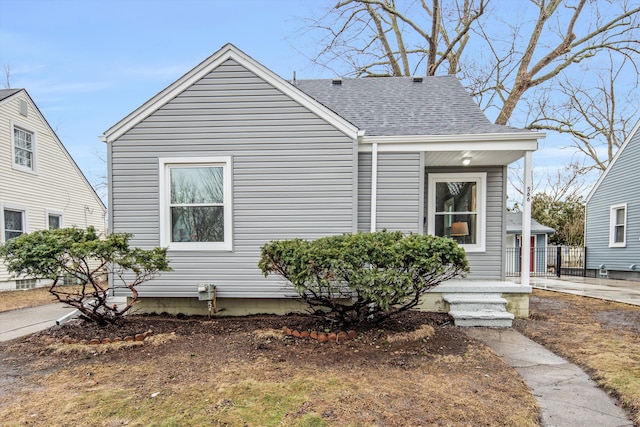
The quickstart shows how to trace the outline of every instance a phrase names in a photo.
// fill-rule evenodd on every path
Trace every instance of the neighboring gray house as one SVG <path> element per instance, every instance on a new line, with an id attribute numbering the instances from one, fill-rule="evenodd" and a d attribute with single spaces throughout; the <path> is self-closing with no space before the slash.
<path id="1" fill-rule="evenodd" d="M 520 273 L 521 258 L 522 236 L 523 231 L 522 222 L 522 212 L 507 212 L 507 223 L 506 260 L 505 265 L 507 274 Z M 546 226 L 531 218 L 530 256 L 530 273 L 546 273 L 549 267 L 547 252 L 548 236 L 555 233 L 555 229 Z"/>
<path id="2" fill-rule="evenodd" d="M 640 280 L 640 130 L 640 122 L 638 122 L 627 139 L 620 148 L 586 199 L 585 238 L 587 271 L 590 276 L 635 280 Z"/>
<path id="3" fill-rule="evenodd" d="M 110 230 L 135 234 L 132 244 L 144 247 L 167 246 L 173 271 L 139 288 L 144 311 L 198 312 L 207 306 L 197 298 L 205 283 L 216 285 L 218 304 L 226 313 L 285 312 L 296 306 L 282 279 L 263 277 L 257 266 L 261 244 L 272 240 L 295 238 L 311 239 L 334 234 L 385 229 L 450 236 L 465 246 L 472 271 L 466 280 L 446 284 L 428 297 L 424 307 L 435 310 L 450 310 L 447 294 L 491 292 L 509 299 L 508 309 L 518 315 L 528 315 L 528 275 L 520 286 L 504 282 L 504 268 L 507 165 L 525 156 L 525 170 L 542 134 L 491 124 L 454 76 L 286 81 L 230 44 L 221 49 L 105 132 L 102 138 L 108 145 Z"/>

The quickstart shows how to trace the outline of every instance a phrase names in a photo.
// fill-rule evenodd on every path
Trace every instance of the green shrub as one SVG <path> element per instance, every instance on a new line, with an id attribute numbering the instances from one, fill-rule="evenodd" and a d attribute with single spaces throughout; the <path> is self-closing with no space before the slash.
<path id="1" fill-rule="evenodd" d="M 65 228 L 53 230 L 40 230 L 8 240 L 4 245 L 0 245 L 0 258 L 3 258 L 9 272 L 33 277 L 54 280 L 49 290 L 58 300 L 78 309 L 86 319 L 102 324 L 114 323 L 133 307 L 137 301 L 138 293 L 135 288 L 139 284 L 153 278 L 163 271 L 170 271 L 165 248 L 154 248 L 150 250 L 129 247 L 130 234 L 114 233 L 101 239 L 92 226 L 86 230 L 75 228 Z M 112 288 L 127 287 L 132 293 L 132 297 L 124 308 L 107 302 L 108 291 L 107 284 L 109 274 L 113 276 Z M 80 285 L 72 287 L 64 286 L 65 277 Z"/>
<path id="2" fill-rule="evenodd" d="M 265 275 L 276 274 L 288 280 L 302 299 L 314 309 L 321 309 L 335 315 L 343 324 L 353 324 L 365 321 L 378 322 L 392 315 L 416 306 L 425 293 L 442 282 L 465 274 L 469 270 L 464 250 L 451 239 L 426 235 L 404 235 L 400 232 L 383 232 L 346 234 L 321 238 L 313 241 L 298 239 L 269 242 L 262 247 L 259 267 Z"/>

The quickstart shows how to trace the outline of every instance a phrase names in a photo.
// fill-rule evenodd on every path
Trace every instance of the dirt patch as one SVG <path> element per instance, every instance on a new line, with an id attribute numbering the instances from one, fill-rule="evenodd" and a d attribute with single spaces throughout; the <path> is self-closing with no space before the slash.
<path id="1" fill-rule="evenodd" d="M 379 325 L 358 329 L 358 338 L 341 342 L 322 342 L 284 336 L 283 326 L 299 330 L 331 330 L 332 326 L 318 318 L 298 315 L 206 319 L 157 316 L 131 316 L 122 327 L 105 330 L 77 321 L 0 345 L 0 369 L 7 366 L 13 374 L 12 381 L 0 385 L 0 419 L 13 419 L 18 424 L 80 425 L 91 419 L 92 425 L 312 425 L 325 426 L 358 425 L 400 426 L 409 425 L 539 425 L 537 404 L 522 381 L 508 365 L 484 345 L 468 337 L 462 329 L 453 326 L 448 315 L 434 313 L 409 312 Z M 134 334 L 152 329 L 153 335 L 143 342 L 92 345 L 64 344 L 64 337 L 86 340 Z"/>
<path id="2" fill-rule="evenodd" d="M 161 358 L 175 353 L 206 354 L 211 363 L 216 363 L 216 358 L 250 361 L 266 355 L 276 357 L 280 362 L 298 363 L 302 360 L 307 360 L 310 352 L 315 352 L 314 364 L 323 368 L 334 364 L 347 365 L 362 363 L 366 357 L 366 363 L 388 363 L 395 366 L 402 366 L 411 363 L 405 359 L 419 354 L 431 357 L 441 355 L 462 356 L 468 351 L 469 339 L 461 329 L 454 327 L 447 314 L 418 312 L 410 311 L 401 316 L 383 323 L 358 329 L 358 339 L 352 341 L 319 343 L 308 338 L 285 337 L 281 331 L 284 326 L 301 331 L 332 331 L 331 326 L 318 317 L 299 315 L 277 316 L 263 315 L 209 319 L 205 317 L 133 316 L 126 317 L 121 325 L 97 326 L 93 323 L 77 320 L 34 334 L 11 346 L 11 352 L 24 358 L 32 357 L 34 351 L 41 357 L 51 356 L 60 347 L 52 344 L 63 344 L 67 337 L 85 343 L 93 339 L 99 339 L 131 336 L 151 330 L 154 336 L 173 335 L 181 338 L 154 348 L 152 357 Z M 439 331 L 424 339 L 413 340 L 393 338 L 419 329 L 424 325 L 431 325 Z M 101 360 L 106 363 L 120 360 L 128 355 L 116 351 L 110 352 L 103 351 L 110 344 L 100 344 Z M 91 346 L 86 346 L 86 352 L 99 351 Z M 51 361 L 53 365 L 66 362 Z"/>
<path id="3" fill-rule="evenodd" d="M 628 331 L 640 333 L 640 310 L 633 312 L 618 310 L 603 310 L 595 313 L 594 316 L 597 322 L 607 329 Z"/>

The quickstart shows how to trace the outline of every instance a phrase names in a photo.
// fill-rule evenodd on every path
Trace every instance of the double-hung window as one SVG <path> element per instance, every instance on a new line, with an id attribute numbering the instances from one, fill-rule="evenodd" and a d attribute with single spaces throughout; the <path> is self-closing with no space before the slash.
<path id="1" fill-rule="evenodd" d="M 19 127 L 15 126 L 13 128 L 13 164 L 15 168 L 28 171 L 36 171 L 35 164 L 36 160 L 35 151 L 36 146 L 35 141 L 35 135 L 34 133 Z"/>
<path id="2" fill-rule="evenodd" d="M 485 250 L 486 198 L 486 173 L 435 173 L 429 174 L 428 193 L 428 211 L 427 230 L 429 234 L 455 239 L 468 252 L 480 252 Z"/>
<path id="3" fill-rule="evenodd" d="M 47 220 L 47 228 L 51 230 L 53 230 L 58 229 L 63 227 L 63 214 L 60 212 L 56 212 L 47 210 L 46 212 Z"/>
<path id="4" fill-rule="evenodd" d="M 610 211 L 610 230 L 609 247 L 626 247 L 626 235 L 627 213 L 627 205 L 624 204 L 611 206 Z"/>
<path id="5" fill-rule="evenodd" d="M 232 228 L 231 159 L 227 157 L 213 158 L 170 158 L 160 159 L 160 180 L 161 228 L 160 233 L 161 245 L 177 250 L 232 250 Z"/>
<path id="6" fill-rule="evenodd" d="M 19 236 L 24 233 L 26 229 L 25 212 L 21 210 L 16 209 L 5 208 L 3 211 L 3 222 L 4 238 L 4 242 L 8 241 L 8 240 Z"/>

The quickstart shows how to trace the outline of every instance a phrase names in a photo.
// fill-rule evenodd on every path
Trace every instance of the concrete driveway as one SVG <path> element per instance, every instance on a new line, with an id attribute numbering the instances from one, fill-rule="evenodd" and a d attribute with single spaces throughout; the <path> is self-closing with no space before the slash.
<path id="1" fill-rule="evenodd" d="M 57 320 L 74 311 L 74 309 L 61 303 L 54 303 L 41 306 L 14 310 L 0 313 L 0 341 L 6 341 L 46 329 L 51 326 L 55 325 Z"/>
<path id="2" fill-rule="evenodd" d="M 572 277 L 554 278 L 542 277 L 533 277 L 530 279 L 531 287 L 550 290 L 620 302 L 640 306 L 640 282 L 636 281 L 592 278 Z M 516 283 L 519 283 L 520 278 L 513 278 Z"/>

